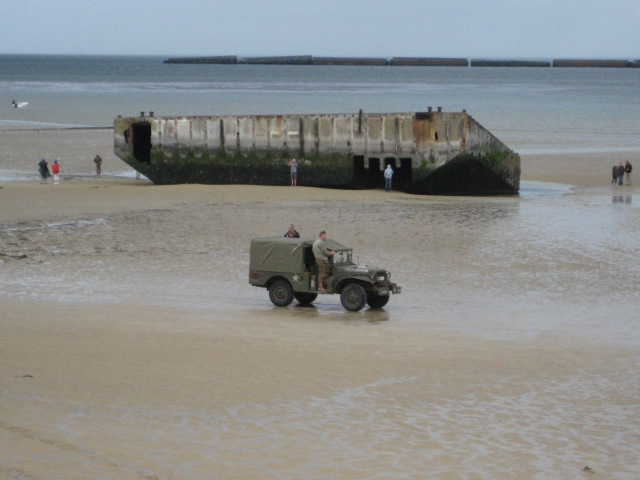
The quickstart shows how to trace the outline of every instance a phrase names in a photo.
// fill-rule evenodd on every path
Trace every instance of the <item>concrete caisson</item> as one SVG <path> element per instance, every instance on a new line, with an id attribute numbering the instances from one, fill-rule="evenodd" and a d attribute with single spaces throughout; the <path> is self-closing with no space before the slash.
<path id="1" fill-rule="evenodd" d="M 465 112 L 429 111 L 410 113 L 377 113 L 286 115 L 255 115 L 188 117 L 118 117 L 114 123 L 114 146 L 116 155 L 157 184 L 195 183 L 284 185 L 288 183 L 288 161 L 295 156 L 299 162 L 299 181 L 301 185 L 334 188 L 380 188 L 383 184 L 382 172 L 388 164 L 395 170 L 394 188 L 412 193 L 431 194 L 484 195 L 517 194 L 519 189 L 520 157 Z"/>

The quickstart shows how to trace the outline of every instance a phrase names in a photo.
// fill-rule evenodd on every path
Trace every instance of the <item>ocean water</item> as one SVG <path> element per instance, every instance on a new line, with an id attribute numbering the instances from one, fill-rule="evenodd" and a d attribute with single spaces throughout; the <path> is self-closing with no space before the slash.
<path id="1" fill-rule="evenodd" d="M 509 146 L 523 154 L 640 151 L 638 112 L 640 108 L 640 69 L 466 68 L 422 67 L 257 66 L 245 65 L 164 65 L 161 57 L 114 57 L 2 55 L 0 59 L 0 130 L 24 128 L 49 128 L 63 126 L 109 126 L 117 115 L 130 116 L 154 110 L 155 115 L 194 115 L 358 112 L 425 111 L 429 105 L 451 111 L 466 110 Z M 18 109 L 11 107 L 11 100 L 30 102 L 26 107 Z"/>

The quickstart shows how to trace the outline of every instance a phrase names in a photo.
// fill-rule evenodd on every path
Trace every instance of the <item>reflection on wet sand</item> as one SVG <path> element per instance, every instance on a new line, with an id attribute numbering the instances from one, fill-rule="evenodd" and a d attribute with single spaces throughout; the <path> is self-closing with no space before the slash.
<path id="1" fill-rule="evenodd" d="M 612 196 L 612 203 L 615 204 L 619 204 L 623 203 L 628 204 L 632 204 L 632 195 L 628 194 L 626 195 L 616 195 Z"/>
<path id="2" fill-rule="evenodd" d="M 334 322 L 341 322 L 354 325 L 359 324 L 370 324 L 374 325 L 389 321 L 390 317 L 390 312 L 385 309 L 376 309 L 366 308 L 358 312 L 346 312 L 340 304 L 335 295 L 336 303 L 330 304 L 316 301 L 314 304 L 308 305 L 293 304 L 289 311 L 285 313 L 282 308 L 271 307 L 269 316 L 282 318 L 283 314 L 298 320 L 315 320 L 319 319 Z M 254 314 L 259 315 L 264 312 L 258 310 L 254 310 Z M 400 297 L 394 299 L 399 303 Z"/>

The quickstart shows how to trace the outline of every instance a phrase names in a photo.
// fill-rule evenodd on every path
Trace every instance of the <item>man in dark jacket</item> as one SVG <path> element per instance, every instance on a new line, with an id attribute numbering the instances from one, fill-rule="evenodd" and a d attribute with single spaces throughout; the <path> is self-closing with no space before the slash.
<path id="1" fill-rule="evenodd" d="M 625 166 L 625 170 L 627 182 L 627 185 L 631 185 L 630 175 L 632 171 L 632 166 L 630 162 L 628 161 L 626 161 Z"/>
<path id="2" fill-rule="evenodd" d="M 623 185 L 624 174 L 625 172 L 625 168 L 622 162 L 621 161 L 618 167 L 618 185 Z"/>
<path id="3" fill-rule="evenodd" d="M 96 171 L 96 175 L 99 176 L 101 175 L 102 157 L 101 159 L 100 155 L 96 155 L 94 158 L 94 160 Z"/>
<path id="4" fill-rule="evenodd" d="M 50 175 L 47 162 L 43 157 L 38 164 L 39 168 L 39 172 L 42 178 L 41 183 L 46 184 L 47 180 Z"/>
<path id="5" fill-rule="evenodd" d="M 618 180 L 618 165 L 614 164 L 612 168 L 612 184 L 616 184 Z"/>

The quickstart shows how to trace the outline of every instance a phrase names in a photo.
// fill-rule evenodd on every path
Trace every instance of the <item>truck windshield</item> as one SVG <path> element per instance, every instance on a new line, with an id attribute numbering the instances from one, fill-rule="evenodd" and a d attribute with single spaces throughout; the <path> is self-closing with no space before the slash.
<path id="1" fill-rule="evenodd" d="M 336 252 L 333 259 L 335 265 L 336 264 L 351 264 L 352 262 L 352 250 L 344 250 L 342 251 L 336 251 Z"/>

